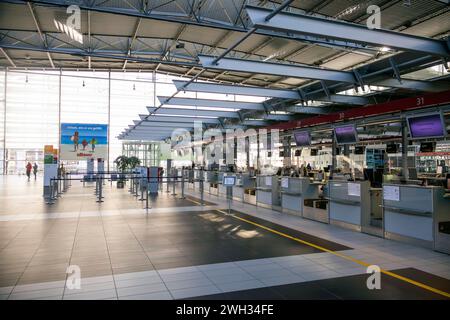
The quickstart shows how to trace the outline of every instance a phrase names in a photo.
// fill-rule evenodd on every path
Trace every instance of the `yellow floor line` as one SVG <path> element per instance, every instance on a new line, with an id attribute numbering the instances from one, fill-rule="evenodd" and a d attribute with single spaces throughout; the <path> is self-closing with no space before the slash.
<path id="1" fill-rule="evenodd" d="M 327 252 L 366 267 L 373 265 L 335 251 L 330 250 L 312 243 L 300 239 L 267 227 L 246 219 L 234 215 L 231 217 L 253 225 L 276 234 L 300 243 L 304 244 L 322 251 Z M 406 282 L 421 288 L 443 296 L 449 298 L 450 298 L 450 293 L 437 289 L 427 285 L 405 277 L 386 270 L 380 269 L 380 272 L 387 275 Z M 215 210 L 223 214 L 227 214 L 227 212 L 220 210 Z"/>

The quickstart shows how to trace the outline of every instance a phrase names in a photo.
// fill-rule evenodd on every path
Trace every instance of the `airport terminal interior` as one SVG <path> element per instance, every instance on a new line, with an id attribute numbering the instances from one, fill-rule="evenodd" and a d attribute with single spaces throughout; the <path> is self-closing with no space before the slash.
<path id="1" fill-rule="evenodd" d="M 448 0 L 130 0 L 124 1 L 0 0 L 0 300 L 449 300 L 450 294 L 450 9 Z"/>

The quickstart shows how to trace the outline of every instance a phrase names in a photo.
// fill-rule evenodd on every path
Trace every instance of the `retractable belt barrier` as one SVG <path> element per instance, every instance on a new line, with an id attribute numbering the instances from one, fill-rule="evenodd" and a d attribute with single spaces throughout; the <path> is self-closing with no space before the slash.
<path id="1" fill-rule="evenodd" d="M 51 205 L 69 189 L 72 184 L 72 181 L 78 181 L 83 182 L 83 187 L 86 182 L 95 182 L 95 190 L 96 202 L 99 203 L 104 202 L 103 187 L 105 181 L 124 181 L 122 182 L 131 181 L 128 192 L 138 199 L 140 193 L 140 197 L 139 201 L 146 201 L 146 209 L 150 209 L 149 200 L 149 184 L 157 182 L 159 184 L 167 183 L 167 187 L 169 191 L 169 184 L 172 183 L 173 192 L 172 195 L 176 196 L 175 190 L 177 182 L 181 182 L 181 199 L 185 199 L 185 177 L 184 173 L 180 176 L 176 175 L 172 176 L 160 177 L 158 176 L 148 177 L 137 174 L 129 173 L 126 174 L 117 172 L 103 172 L 99 173 L 67 173 L 58 178 L 51 178 L 50 181 L 49 192 L 46 198 L 46 203 Z M 74 178 L 74 176 L 81 176 L 81 178 Z M 144 198 L 144 191 L 146 196 Z"/>

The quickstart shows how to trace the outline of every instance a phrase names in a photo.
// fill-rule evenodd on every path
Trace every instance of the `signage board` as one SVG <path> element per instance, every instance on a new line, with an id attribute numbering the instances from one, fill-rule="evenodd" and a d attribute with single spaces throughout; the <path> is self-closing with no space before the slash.
<path id="1" fill-rule="evenodd" d="M 104 124 L 91 124 L 69 123 L 61 123 L 60 152 L 60 156 L 61 160 L 76 160 L 97 159 L 99 158 L 106 159 L 108 155 L 108 125 Z"/>

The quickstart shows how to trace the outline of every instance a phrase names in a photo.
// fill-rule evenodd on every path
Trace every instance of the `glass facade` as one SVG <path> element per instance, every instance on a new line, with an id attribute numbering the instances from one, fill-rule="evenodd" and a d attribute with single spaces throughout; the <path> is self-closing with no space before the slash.
<path id="1" fill-rule="evenodd" d="M 61 123 L 83 123 L 108 124 L 109 130 L 108 159 L 109 169 L 114 170 L 114 160 L 125 151 L 121 141 L 117 137 L 125 128 L 139 118 L 138 114 L 148 114 L 147 107 L 160 106 L 156 96 L 170 96 L 176 92 L 176 87 L 172 84 L 173 79 L 183 79 L 167 75 L 150 72 L 97 71 L 41 70 L 0 69 L 0 174 L 24 174 L 27 161 L 36 162 L 43 169 L 43 149 L 45 145 L 52 145 L 58 149 Z M 267 98 L 217 94 L 181 92 L 177 96 L 204 99 L 215 99 L 235 101 L 261 102 Z M 67 168 L 82 170 L 86 168 L 86 161 L 65 162 Z M 148 161 L 154 163 L 155 156 L 148 156 Z M 215 110 L 212 108 L 202 108 L 198 109 Z M 184 108 L 197 108 L 177 106 Z"/>
<path id="2" fill-rule="evenodd" d="M 0 174 L 24 174 L 26 162 L 37 162 L 39 166 L 43 168 L 43 151 L 44 145 L 52 145 L 57 148 L 59 144 L 60 128 L 60 123 L 92 123 L 109 125 L 109 164 L 112 169 L 116 157 L 122 154 L 122 142 L 116 138 L 122 130 L 138 118 L 138 114 L 148 114 L 146 107 L 155 105 L 155 89 L 159 78 L 152 73 L 129 72 L 69 71 L 47 71 L 39 70 L 33 71 L 0 69 Z M 169 94 L 175 90 L 170 77 L 163 77 L 163 81 L 168 82 L 159 84 L 159 95 Z M 84 169 L 87 164 L 82 161 L 67 163 L 70 168 Z"/>

